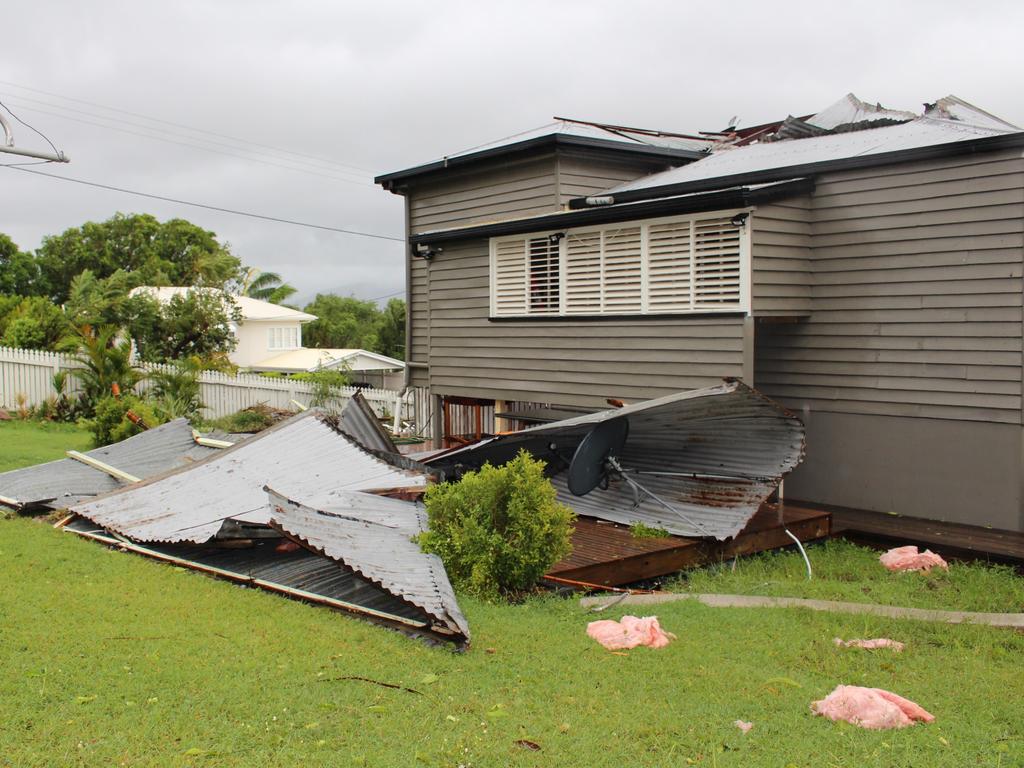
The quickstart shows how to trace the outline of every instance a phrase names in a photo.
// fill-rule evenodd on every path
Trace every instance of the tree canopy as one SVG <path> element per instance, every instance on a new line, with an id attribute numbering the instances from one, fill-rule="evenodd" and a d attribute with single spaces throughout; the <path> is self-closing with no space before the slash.
<path id="1" fill-rule="evenodd" d="M 48 296 L 58 303 L 64 303 L 69 296 L 73 279 L 88 269 L 99 279 L 107 278 L 120 271 L 130 274 L 133 285 L 203 285 L 222 286 L 239 273 L 241 263 L 213 233 L 182 219 L 172 219 L 162 223 L 150 214 L 117 214 L 103 222 L 88 222 L 79 227 L 70 228 L 61 234 L 45 238 L 35 257 L 39 273 L 36 293 Z"/>

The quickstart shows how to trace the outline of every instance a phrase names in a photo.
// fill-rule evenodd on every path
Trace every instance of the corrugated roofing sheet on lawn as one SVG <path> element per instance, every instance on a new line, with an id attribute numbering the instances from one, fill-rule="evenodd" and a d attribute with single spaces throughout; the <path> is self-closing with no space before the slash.
<path id="1" fill-rule="evenodd" d="M 316 411 L 308 411 L 280 423 L 234 447 L 220 451 L 198 463 L 145 481 L 86 503 L 74 505 L 70 510 L 108 529 L 140 542 L 184 542 L 203 543 L 216 536 L 226 518 L 266 524 L 270 514 L 263 485 L 279 486 L 301 496 L 333 490 L 360 490 L 425 487 L 427 478 L 421 473 L 397 468 L 372 455 L 324 422 Z"/>
<path id="2" fill-rule="evenodd" d="M 683 536 L 711 536 L 721 540 L 738 534 L 785 475 L 798 465 L 804 454 L 804 428 L 800 420 L 772 401 L 738 381 L 727 381 L 724 385 L 686 392 L 552 423 L 501 436 L 427 459 L 426 463 L 453 473 L 488 462 L 500 464 L 509 460 L 522 448 L 547 462 L 562 501 L 581 514 L 629 524 L 639 522 Z M 678 513 L 641 494 L 638 502 L 628 484 L 611 472 L 607 489 L 597 488 L 581 498 L 568 492 L 566 473 L 576 448 L 594 426 L 613 419 L 628 419 L 628 436 L 619 458 L 626 473 L 669 503 Z"/>
<path id="3" fill-rule="evenodd" d="M 280 539 L 254 541 L 250 548 L 222 548 L 206 545 L 161 544 L 140 545 L 118 540 L 101 527 L 85 519 L 79 518 L 66 525 L 66 529 L 78 535 L 223 578 L 348 611 L 388 625 L 415 636 L 425 635 L 459 643 L 462 637 L 453 637 L 446 626 L 440 633 L 432 630 L 433 619 L 418 607 L 404 600 L 334 560 L 308 550 L 277 551 Z"/>
<path id="4" fill-rule="evenodd" d="M 426 516 L 419 504 L 355 492 L 334 492 L 329 506 L 293 501 L 268 488 L 272 510 L 270 521 L 272 527 L 311 550 L 337 561 L 392 594 L 424 611 L 435 624 L 464 639 L 469 637 L 468 625 L 459 608 L 445 569 L 437 556 L 422 552 L 412 537 L 426 530 Z"/>
<path id="5" fill-rule="evenodd" d="M 0 497 L 11 500 L 18 509 L 48 508 L 59 509 L 125 486 L 107 473 L 76 460 L 67 458 L 0 474 Z M 136 477 L 147 478 L 202 459 L 219 451 L 194 443 L 192 429 L 186 419 L 179 419 L 146 431 L 115 444 L 85 452 L 90 456 Z"/>

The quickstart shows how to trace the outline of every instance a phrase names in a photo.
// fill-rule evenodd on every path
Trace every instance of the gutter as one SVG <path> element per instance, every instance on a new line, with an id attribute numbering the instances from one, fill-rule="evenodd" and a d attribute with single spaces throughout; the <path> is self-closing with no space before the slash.
<path id="1" fill-rule="evenodd" d="M 478 239 L 592 224 L 602 224 L 668 215 L 750 207 L 776 199 L 809 193 L 814 189 L 814 179 L 804 178 L 794 179 L 790 176 L 788 181 L 760 189 L 741 186 L 699 194 L 682 195 L 664 199 L 647 200 L 631 204 L 619 204 L 619 196 L 615 195 L 615 203 L 611 205 L 473 226 L 450 230 L 429 232 L 410 235 L 409 241 L 413 246 Z"/>
<path id="2" fill-rule="evenodd" d="M 617 203 L 624 203 L 656 199 L 722 188 L 723 186 L 757 184 L 789 179 L 799 176 L 812 176 L 827 172 L 875 167 L 903 162 L 952 157 L 962 155 L 1024 147 L 1024 132 L 908 149 L 863 156 L 859 156 L 794 165 L 647 188 L 627 190 L 611 193 Z M 586 210 L 591 208 L 586 197 L 572 199 L 568 205 L 571 210 Z"/>
<path id="3" fill-rule="evenodd" d="M 395 191 L 395 183 L 433 172 L 446 170 L 452 167 L 466 165 L 487 159 L 500 157 L 539 148 L 562 146 L 607 150 L 659 160 L 679 160 L 687 162 L 697 160 L 706 156 L 706 152 L 666 147 L 659 147 L 640 143 L 632 144 L 614 140 L 583 137 L 561 134 L 549 134 L 519 142 L 443 159 L 400 171 L 383 174 L 374 178 L 374 183 L 382 185 L 386 190 Z"/>

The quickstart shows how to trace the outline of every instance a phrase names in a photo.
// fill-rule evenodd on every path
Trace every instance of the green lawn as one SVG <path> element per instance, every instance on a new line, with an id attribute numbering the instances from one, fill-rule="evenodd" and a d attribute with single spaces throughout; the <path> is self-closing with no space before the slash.
<path id="1" fill-rule="evenodd" d="M 349 617 L 111 550 L 28 519 L 0 521 L 0 766 L 560 766 L 858 766 L 1021 766 L 1024 762 L 1022 718 L 1024 634 L 1006 630 L 818 613 L 800 610 L 713 609 L 687 601 L 656 606 L 662 625 L 679 638 L 665 649 L 610 654 L 584 635 L 587 621 L 625 614 L 622 608 L 589 615 L 572 599 L 538 598 L 517 606 L 496 606 L 460 598 L 474 633 L 472 649 L 459 655 Z M 870 732 L 810 716 L 808 705 L 840 683 L 880 686 L 909 697 L 936 715 L 936 723 L 895 732 Z M 846 575 L 872 590 L 893 579 L 854 547 L 827 553 L 830 558 L 852 560 Z M 831 638 L 889 636 L 909 644 L 904 654 L 836 649 Z M 963 593 L 975 595 L 1004 581 L 1014 582 L 1003 594 L 1020 594 L 1018 577 L 969 569 Z M 802 575 L 772 571 L 781 591 L 802 590 Z M 701 591 L 723 592 L 738 585 L 702 573 Z M 418 690 L 415 694 L 342 677 L 362 677 Z M 746 737 L 732 723 L 738 718 L 755 723 Z M 540 744 L 541 752 L 516 745 L 524 740 Z M 824 555 L 811 553 L 825 575 Z"/>
<path id="2" fill-rule="evenodd" d="M 952 563 L 949 572 L 934 568 L 930 573 L 889 573 L 878 562 L 879 552 L 838 539 L 807 547 L 814 579 L 806 579 L 806 567 L 800 554 L 791 550 L 769 552 L 692 571 L 668 582 L 664 588 L 675 591 L 797 597 L 925 608 L 991 612 L 1024 612 L 1024 578 L 1017 577 L 1012 567 L 980 563 Z"/>
<path id="3" fill-rule="evenodd" d="M 90 433 L 74 425 L 46 422 L 27 422 L 13 420 L 0 422 L 0 472 L 56 459 L 63 458 L 66 450 L 87 450 L 92 447 L 92 438 Z"/>

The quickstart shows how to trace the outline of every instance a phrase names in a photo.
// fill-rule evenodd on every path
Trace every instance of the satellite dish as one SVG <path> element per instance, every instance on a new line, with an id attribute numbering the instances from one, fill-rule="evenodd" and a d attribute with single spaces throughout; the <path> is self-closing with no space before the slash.
<path id="1" fill-rule="evenodd" d="M 576 496 L 586 495 L 600 484 L 608 475 L 607 459 L 619 454 L 625 444 L 629 429 L 628 418 L 615 418 L 597 424 L 583 439 L 574 454 L 568 471 L 568 489 Z"/>
<path id="2" fill-rule="evenodd" d="M 584 496 L 600 486 L 613 473 L 629 487 L 633 494 L 633 508 L 638 507 L 643 498 L 649 498 L 661 507 L 692 525 L 705 536 L 711 535 L 705 527 L 678 508 L 663 499 L 630 475 L 646 474 L 692 476 L 686 473 L 651 471 L 643 472 L 623 467 L 619 460 L 619 456 L 625 444 L 630 429 L 627 417 L 617 417 L 599 423 L 586 434 L 573 455 L 568 472 L 567 483 L 569 491 L 576 496 Z"/>

